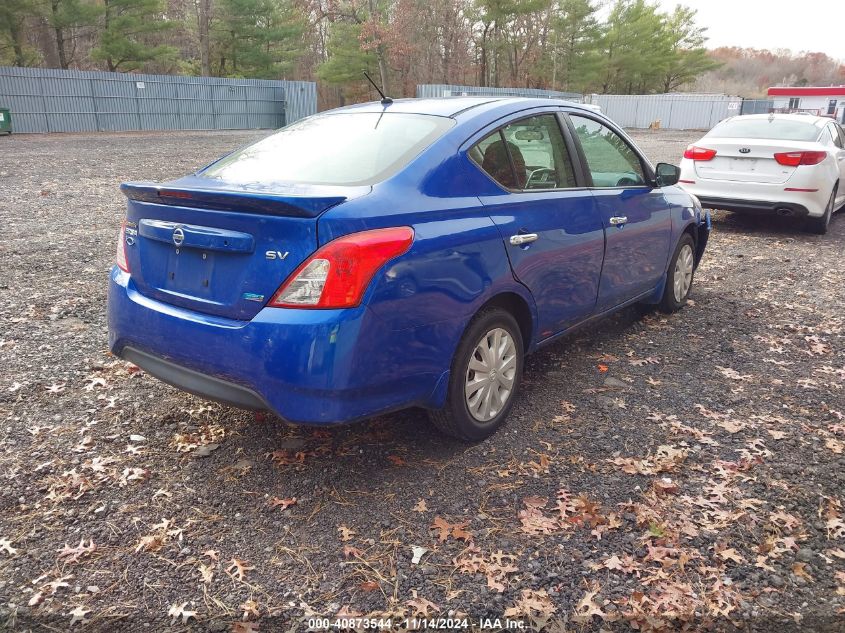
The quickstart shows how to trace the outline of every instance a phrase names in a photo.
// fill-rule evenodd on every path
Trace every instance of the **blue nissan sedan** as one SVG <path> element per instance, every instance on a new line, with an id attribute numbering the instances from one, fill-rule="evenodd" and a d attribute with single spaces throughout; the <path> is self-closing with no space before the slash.
<path id="1" fill-rule="evenodd" d="M 483 440 L 503 424 L 519 392 L 525 355 L 586 323 L 639 301 L 673 312 L 685 305 L 710 232 L 710 221 L 695 197 L 677 187 L 678 168 L 660 163 L 654 168 L 626 134 L 608 119 L 578 104 L 542 99 L 457 97 L 425 100 L 388 100 L 337 109 L 301 120 L 186 177 L 164 184 L 128 183 L 121 187 L 128 200 L 109 289 L 109 340 L 113 353 L 183 391 L 243 408 L 272 411 L 289 422 L 314 425 L 343 423 L 412 406 L 425 407 L 439 429 L 465 441 Z"/>

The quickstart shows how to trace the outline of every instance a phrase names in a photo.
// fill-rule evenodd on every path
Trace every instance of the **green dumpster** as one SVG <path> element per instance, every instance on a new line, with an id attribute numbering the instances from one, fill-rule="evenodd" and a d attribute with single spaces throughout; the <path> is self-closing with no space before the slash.
<path id="1" fill-rule="evenodd" d="M 12 134 L 11 118 L 9 109 L 0 108 L 0 134 Z"/>

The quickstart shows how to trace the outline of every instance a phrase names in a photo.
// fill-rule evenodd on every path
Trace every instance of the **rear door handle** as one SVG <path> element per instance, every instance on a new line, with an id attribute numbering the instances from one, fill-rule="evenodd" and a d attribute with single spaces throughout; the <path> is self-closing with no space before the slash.
<path id="1" fill-rule="evenodd" d="M 526 233 L 524 234 L 520 234 L 514 235 L 509 238 L 509 241 L 511 245 L 519 246 L 533 242 L 539 238 L 538 234 L 530 233 Z"/>
<path id="2" fill-rule="evenodd" d="M 625 216 L 615 216 L 609 218 L 609 223 L 614 226 L 621 226 L 628 222 L 628 218 Z"/>

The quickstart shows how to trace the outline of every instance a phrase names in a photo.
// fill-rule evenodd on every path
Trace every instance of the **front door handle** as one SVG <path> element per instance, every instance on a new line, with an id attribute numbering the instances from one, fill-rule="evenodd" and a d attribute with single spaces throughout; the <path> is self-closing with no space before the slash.
<path id="1" fill-rule="evenodd" d="M 628 222 L 628 218 L 625 216 L 615 216 L 609 218 L 609 223 L 614 226 L 621 226 Z"/>
<path id="2" fill-rule="evenodd" d="M 530 233 L 523 234 L 512 235 L 509 239 L 511 245 L 519 246 L 530 243 L 535 241 L 539 238 L 538 234 Z"/>

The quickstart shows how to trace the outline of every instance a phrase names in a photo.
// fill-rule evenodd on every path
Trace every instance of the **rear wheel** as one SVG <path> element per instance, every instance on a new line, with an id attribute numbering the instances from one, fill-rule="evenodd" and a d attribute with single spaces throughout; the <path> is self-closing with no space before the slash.
<path id="1" fill-rule="evenodd" d="M 458 347 L 452 365 L 445 408 L 430 411 L 429 416 L 434 425 L 443 432 L 464 441 L 480 441 L 490 436 L 503 424 L 511 409 L 522 378 L 524 348 L 519 326 L 511 314 L 499 308 L 491 308 L 478 314 L 467 329 Z"/>
<path id="2" fill-rule="evenodd" d="M 694 244 L 692 237 L 686 232 L 680 240 L 670 263 L 663 295 L 660 305 L 661 310 L 668 313 L 675 312 L 685 305 L 690 293 L 693 280 L 695 267 Z"/>
<path id="3" fill-rule="evenodd" d="M 820 218 L 811 218 L 807 219 L 807 230 L 813 233 L 822 235 L 827 233 L 835 205 L 835 199 L 837 191 L 835 186 L 824 213 Z"/>

